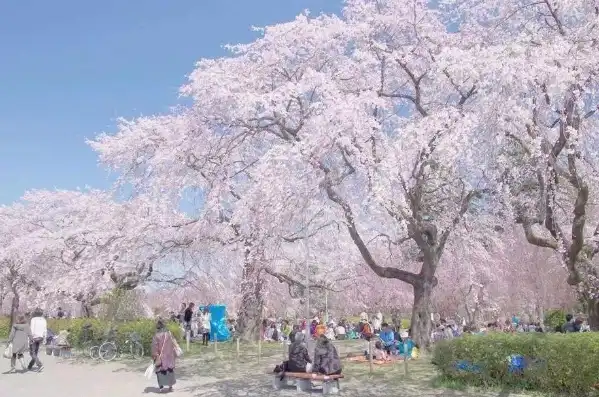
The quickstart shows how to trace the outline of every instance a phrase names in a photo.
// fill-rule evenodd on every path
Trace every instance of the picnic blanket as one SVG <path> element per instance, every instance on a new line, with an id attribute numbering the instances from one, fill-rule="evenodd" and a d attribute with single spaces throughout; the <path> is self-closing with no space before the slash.
<path id="1" fill-rule="evenodd" d="M 387 365 L 392 364 L 396 361 L 400 361 L 399 360 L 398 358 L 393 358 L 389 360 L 373 360 L 373 364 L 378 365 Z M 348 361 L 362 363 L 368 363 L 369 361 L 367 357 L 363 356 L 357 356 L 355 357 L 350 357 L 346 359 Z"/>

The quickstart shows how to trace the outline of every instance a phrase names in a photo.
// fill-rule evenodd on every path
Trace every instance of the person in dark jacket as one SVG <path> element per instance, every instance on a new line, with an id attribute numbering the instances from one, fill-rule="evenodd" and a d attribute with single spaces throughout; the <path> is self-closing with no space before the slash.
<path id="1" fill-rule="evenodd" d="M 562 330 L 563 333 L 578 332 L 580 331 L 580 327 L 575 321 L 572 314 L 567 314 L 566 317 L 566 323 L 563 325 Z"/>
<path id="2" fill-rule="evenodd" d="M 294 342 L 290 345 L 289 350 L 289 358 L 285 365 L 285 371 L 290 372 L 307 372 L 307 365 L 312 362 L 310 357 L 305 342 L 305 334 L 301 332 L 297 332 L 295 336 Z"/>
<path id="3" fill-rule="evenodd" d="M 185 326 L 185 330 L 191 333 L 191 324 L 193 317 L 194 309 L 195 305 L 193 302 L 188 305 L 187 309 L 185 309 L 183 316 L 183 321 Z M 190 334 L 191 337 L 193 337 L 193 334 Z"/>
<path id="4" fill-rule="evenodd" d="M 293 343 L 295 341 L 295 337 L 299 331 L 299 327 L 298 325 L 294 325 L 290 333 L 289 334 L 289 339 L 290 343 Z"/>
<path id="5" fill-rule="evenodd" d="M 341 360 L 340 359 L 337 351 L 333 343 L 329 339 L 324 336 L 318 338 L 314 353 L 314 360 L 312 368 L 312 372 L 327 375 L 332 375 L 341 374 L 342 370 Z"/>

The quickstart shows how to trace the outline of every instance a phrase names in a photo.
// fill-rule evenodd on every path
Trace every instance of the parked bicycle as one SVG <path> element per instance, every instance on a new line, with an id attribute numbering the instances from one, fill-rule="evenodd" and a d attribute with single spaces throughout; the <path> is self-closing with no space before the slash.
<path id="1" fill-rule="evenodd" d="M 80 345 L 84 354 L 88 355 L 91 359 L 100 359 L 99 352 L 99 345 L 98 341 L 94 339 L 93 331 L 90 324 L 85 324 L 83 328 L 80 341 Z"/>
<path id="2" fill-rule="evenodd" d="M 116 342 L 116 332 L 111 332 L 107 337 L 107 338 L 99 347 L 99 357 L 103 360 L 109 362 L 121 355 L 121 350 Z M 140 336 L 136 332 L 132 332 L 124 343 L 125 347 L 133 359 L 142 358 L 144 355 L 144 351 Z"/>

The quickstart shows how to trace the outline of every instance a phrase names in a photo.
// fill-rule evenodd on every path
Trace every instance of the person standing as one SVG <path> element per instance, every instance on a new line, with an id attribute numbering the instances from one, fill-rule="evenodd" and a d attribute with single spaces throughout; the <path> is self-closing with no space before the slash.
<path id="1" fill-rule="evenodd" d="M 209 340 L 210 342 L 211 324 L 211 315 L 208 307 L 204 307 L 204 312 L 201 317 L 202 335 L 202 344 L 208 346 Z"/>
<path id="2" fill-rule="evenodd" d="M 18 358 L 23 370 L 26 368 L 23 354 L 29 346 L 29 342 L 32 338 L 30 327 L 26 320 L 25 316 L 19 315 L 16 320 L 11 329 L 8 341 L 9 344 L 12 344 L 11 371 L 15 371 L 16 362 Z"/>
<path id="3" fill-rule="evenodd" d="M 29 371 L 33 369 L 34 363 L 40 372 L 43 368 L 43 365 L 39 358 L 39 346 L 43 343 L 47 336 L 47 320 L 43 317 L 43 313 L 40 309 L 36 309 L 33 314 L 30 324 L 30 328 L 32 336 L 32 339 L 30 347 L 30 351 L 31 359 L 28 366 Z"/>
<path id="4" fill-rule="evenodd" d="M 184 314 L 187 308 L 187 304 L 184 302 L 183 302 L 180 307 L 179 312 L 177 316 L 180 323 L 183 324 L 184 324 Z"/>
<path id="5" fill-rule="evenodd" d="M 152 349 L 151 353 L 154 364 L 157 377 L 158 386 L 161 392 L 167 387 L 169 392 L 173 392 L 173 387 L 176 382 L 175 373 L 175 366 L 176 356 L 175 347 L 172 334 L 168 330 L 162 320 L 157 320 L 156 331 L 152 341 Z"/>
<path id="6" fill-rule="evenodd" d="M 187 308 L 186 308 L 184 312 L 183 319 L 185 326 L 185 331 L 190 333 L 190 336 L 193 337 L 193 335 L 191 335 L 191 325 L 193 317 L 194 306 L 195 306 L 193 302 L 189 304 Z"/>

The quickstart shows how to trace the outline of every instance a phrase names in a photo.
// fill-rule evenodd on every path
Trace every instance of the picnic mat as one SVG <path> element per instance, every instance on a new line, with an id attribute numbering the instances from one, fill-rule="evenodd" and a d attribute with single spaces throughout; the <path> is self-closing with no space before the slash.
<path id="1" fill-rule="evenodd" d="M 345 360 L 348 361 L 362 363 L 368 363 L 369 361 L 367 357 L 363 356 L 358 356 L 354 357 L 350 357 Z M 373 364 L 378 365 L 389 365 L 394 363 L 394 361 L 399 361 L 399 359 L 392 359 L 390 360 L 372 360 Z"/>

